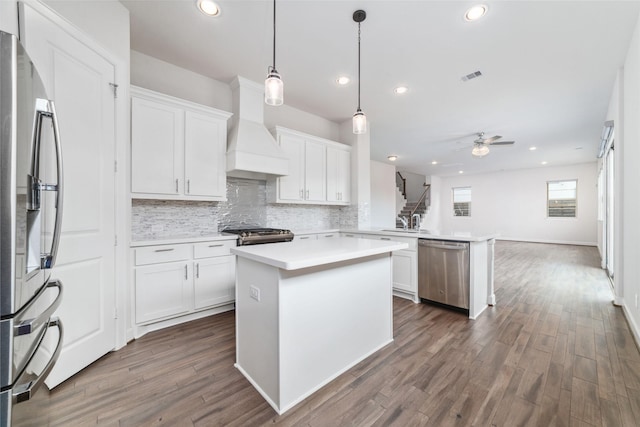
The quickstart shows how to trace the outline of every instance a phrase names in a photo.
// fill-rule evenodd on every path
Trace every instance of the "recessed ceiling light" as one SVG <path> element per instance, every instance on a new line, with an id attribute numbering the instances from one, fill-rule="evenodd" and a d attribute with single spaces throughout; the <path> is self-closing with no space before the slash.
<path id="1" fill-rule="evenodd" d="M 395 88 L 394 91 L 397 94 L 403 94 L 407 92 L 408 90 L 409 89 L 405 86 L 399 86 Z"/>
<path id="2" fill-rule="evenodd" d="M 210 0 L 196 0 L 197 6 L 200 11 L 205 15 L 214 17 L 220 15 L 220 9 L 218 5 L 214 1 Z"/>
<path id="3" fill-rule="evenodd" d="M 534 146 L 530 146 L 532 147 L 529 147 L 530 152 L 531 151 L 534 151 L 538 148 Z"/>
<path id="4" fill-rule="evenodd" d="M 546 165 L 547 163 L 547 161 L 542 161 L 541 163 L 542 165 Z"/>
<path id="5" fill-rule="evenodd" d="M 469 22 L 477 20 L 486 14 L 487 10 L 487 6 L 485 5 L 476 5 L 467 10 L 467 11 L 464 16 L 464 19 Z"/>
<path id="6" fill-rule="evenodd" d="M 459 170 L 458 172 L 459 174 L 463 174 L 465 172 L 463 170 Z"/>
<path id="7" fill-rule="evenodd" d="M 350 78 L 346 76 L 341 76 L 337 78 L 336 81 L 339 85 L 345 85 L 349 83 L 350 82 Z"/>
<path id="8" fill-rule="evenodd" d="M 436 165 L 439 163 L 436 161 L 432 161 L 431 163 L 432 165 Z"/>
<path id="9" fill-rule="evenodd" d="M 392 161 L 396 161 L 397 160 L 397 156 L 393 155 L 389 155 L 391 156 L 388 156 L 388 160 Z"/>

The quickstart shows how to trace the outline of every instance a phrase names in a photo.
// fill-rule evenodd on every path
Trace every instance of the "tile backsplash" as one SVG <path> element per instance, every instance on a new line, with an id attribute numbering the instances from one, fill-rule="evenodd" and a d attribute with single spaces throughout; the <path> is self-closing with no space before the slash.
<path id="1" fill-rule="evenodd" d="M 148 240 L 179 237 L 194 237 L 212 234 L 229 227 L 247 227 L 251 226 L 285 228 L 293 230 L 316 230 L 339 228 L 357 228 L 359 211 L 358 206 L 335 206 L 284 204 L 268 204 L 266 194 L 267 188 L 266 181 L 232 178 L 227 178 L 227 202 L 217 202 L 174 201 L 134 199 L 132 203 L 132 241 Z"/>

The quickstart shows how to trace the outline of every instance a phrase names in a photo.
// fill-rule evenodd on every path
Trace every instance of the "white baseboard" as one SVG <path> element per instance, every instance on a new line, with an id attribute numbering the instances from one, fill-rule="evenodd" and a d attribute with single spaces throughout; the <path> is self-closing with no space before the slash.
<path id="1" fill-rule="evenodd" d="M 562 240 L 533 239 L 529 238 L 524 238 L 502 237 L 503 236 L 496 238 L 496 240 L 525 242 L 534 243 L 557 244 L 569 245 L 588 246 L 592 246 L 597 247 L 597 242 L 570 241 Z"/>
<path id="2" fill-rule="evenodd" d="M 635 321 L 633 317 L 629 312 L 625 303 L 621 305 L 623 312 L 635 341 L 636 346 L 640 349 L 640 329 Z"/>

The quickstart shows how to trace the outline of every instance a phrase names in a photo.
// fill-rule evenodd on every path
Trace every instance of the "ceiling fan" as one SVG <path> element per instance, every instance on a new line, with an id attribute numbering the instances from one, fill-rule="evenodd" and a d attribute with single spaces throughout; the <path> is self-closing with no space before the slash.
<path id="1" fill-rule="evenodd" d="M 498 135 L 488 138 L 484 138 L 484 132 L 477 132 L 477 138 L 474 142 L 472 151 L 472 155 L 478 157 L 483 157 L 489 153 L 489 145 L 499 146 L 500 145 L 511 145 L 515 143 L 515 141 L 497 141 L 503 137 Z"/>

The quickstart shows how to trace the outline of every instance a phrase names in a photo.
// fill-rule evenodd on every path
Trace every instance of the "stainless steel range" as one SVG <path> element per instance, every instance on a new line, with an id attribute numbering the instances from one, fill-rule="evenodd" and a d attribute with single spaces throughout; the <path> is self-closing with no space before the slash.
<path id="1" fill-rule="evenodd" d="M 238 235 L 237 245 L 240 246 L 269 243 L 286 242 L 293 241 L 294 235 L 290 230 L 269 228 L 246 228 L 244 229 L 226 229 L 221 232 Z"/>

